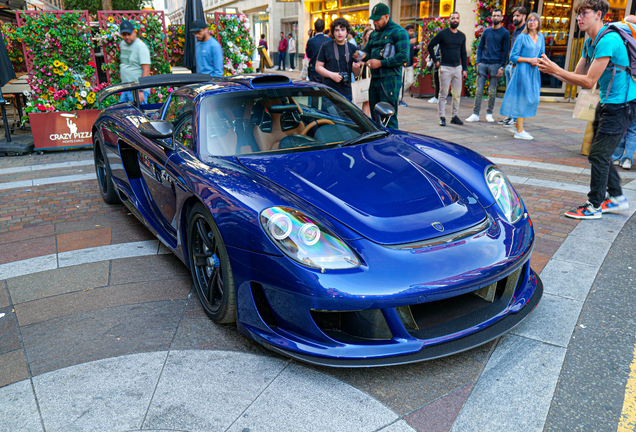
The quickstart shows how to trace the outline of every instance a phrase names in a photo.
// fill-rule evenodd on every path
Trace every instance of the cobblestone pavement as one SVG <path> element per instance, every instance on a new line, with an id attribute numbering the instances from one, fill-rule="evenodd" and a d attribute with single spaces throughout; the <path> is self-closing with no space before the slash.
<path id="1" fill-rule="evenodd" d="M 438 360 L 404 366 L 354 370 L 309 367 L 284 359 L 239 335 L 234 327 L 214 324 L 205 316 L 191 287 L 190 273 L 177 258 L 163 250 L 155 239 L 123 206 L 103 204 L 95 179 L 34 186 L 10 187 L 32 180 L 92 173 L 92 151 L 85 150 L 0 158 L 0 395 L 3 389 L 17 401 L 37 394 L 33 408 L 14 409 L 0 402 L 0 419 L 12 415 L 14 424 L 34 424 L 19 430 L 89 430 L 103 418 L 93 412 L 92 422 L 71 424 L 67 418 L 82 418 L 82 413 L 57 406 L 69 417 L 55 417 L 55 397 L 47 394 L 59 380 L 80 386 L 77 374 L 96 374 L 91 365 L 97 364 L 99 371 L 123 369 L 118 359 L 129 359 L 132 363 L 167 371 L 201 355 L 222 356 L 212 362 L 226 374 L 235 365 L 253 366 L 258 363 L 270 378 L 268 389 L 287 385 L 290 399 L 283 403 L 256 385 L 250 397 L 222 394 L 223 403 L 235 408 L 216 415 L 227 418 L 210 423 L 191 424 L 193 411 L 210 409 L 209 401 L 185 401 L 185 396 L 166 391 L 161 401 L 162 384 L 196 394 L 201 390 L 181 389 L 166 372 L 141 417 L 113 426 L 111 430 L 168 429 L 183 430 L 260 430 L 271 415 L 273 424 L 290 424 L 289 430 L 388 430 L 449 431 L 497 345 L 496 341 L 467 352 Z M 535 226 L 537 239 L 531 266 L 540 273 L 579 223 L 563 216 L 563 212 L 584 203 L 589 177 L 587 159 L 579 154 L 585 123 L 571 118 L 572 104 L 541 103 L 538 116 L 527 121 L 527 130 L 535 136 L 535 141 L 516 141 L 504 126 L 482 122 L 442 128 L 437 123 L 437 106 L 428 104 L 426 99 L 406 98 L 409 107 L 399 109 L 400 128 L 457 142 L 494 159 L 512 179 L 525 202 Z M 340 405 L 338 415 L 325 411 L 333 405 L 319 395 L 344 385 L 334 398 Z M 127 396 L 116 396 L 105 391 L 101 397 L 112 398 L 111 410 L 124 404 Z M 462 120 L 472 113 L 472 101 L 463 98 L 460 113 Z M 306 406 L 298 401 L 318 403 L 305 425 Z M 208 372 L 192 369 L 208 384 Z M 350 414 L 357 411 L 369 417 L 355 420 Z M 636 178 L 627 171 L 625 184 Z M 289 411 L 277 412 L 287 402 Z M 258 424 L 246 414 L 253 412 Z M 60 398 L 68 402 L 69 394 Z"/>

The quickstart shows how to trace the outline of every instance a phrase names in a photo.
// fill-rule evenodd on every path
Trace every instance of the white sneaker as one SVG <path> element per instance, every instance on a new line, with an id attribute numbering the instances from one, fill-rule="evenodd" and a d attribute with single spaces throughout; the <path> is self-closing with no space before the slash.
<path id="1" fill-rule="evenodd" d="M 632 166 L 632 161 L 631 163 L 630 159 L 625 159 L 622 164 L 621 167 L 626 170 L 630 170 Z"/>
<path id="2" fill-rule="evenodd" d="M 464 120 L 467 122 L 478 122 L 480 121 L 480 117 L 477 115 L 473 113 L 471 116 Z"/>
<path id="3" fill-rule="evenodd" d="M 620 158 L 618 159 L 617 159 L 613 161 L 613 165 L 620 166 L 621 164 Z"/>
<path id="4" fill-rule="evenodd" d="M 433 97 L 429 99 L 428 102 L 429 103 L 433 104 L 437 104 L 439 100 L 437 99 L 439 98 Z"/>
<path id="5" fill-rule="evenodd" d="M 518 139 L 527 140 L 533 140 L 534 138 L 534 137 L 524 130 L 525 131 L 519 132 L 515 132 L 514 137 L 514 138 Z"/>
<path id="6" fill-rule="evenodd" d="M 495 121 L 492 115 L 493 114 L 487 114 L 486 117 L 487 122 L 493 123 Z"/>

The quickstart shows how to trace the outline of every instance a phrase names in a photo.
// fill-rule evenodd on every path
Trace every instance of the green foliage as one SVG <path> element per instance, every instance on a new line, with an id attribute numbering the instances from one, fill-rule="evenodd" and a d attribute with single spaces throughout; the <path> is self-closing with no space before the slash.
<path id="1" fill-rule="evenodd" d="M 96 15 L 98 11 L 103 10 L 102 0 L 64 0 L 64 6 L 66 10 L 88 10 L 90 15 Z M 112 0 L 112 10 L 141 10 L 147 3 L 145 0 Z"/>
<path id="2" fill-rule="evenodd" d="M 90 30 L 83 14 L 77 13 L 64 13 L 57 16 L 51 13 L 39 13 L 35 15 L 24 15 L 24 26 L 16 30 L 16 35 L 24 41 L 28 53 L 32 58 L 32 69 L 27 79 L 31 88 L 31 92 L 25 92 L 29 99 L 26 109 L 26 113 L 33 112 L 69 111 L 87 109 L 99 109 L 105 104 L 98 104 L 96 94 L 104 87 L 97 84 L 95 64 L 92 60 Z"/>

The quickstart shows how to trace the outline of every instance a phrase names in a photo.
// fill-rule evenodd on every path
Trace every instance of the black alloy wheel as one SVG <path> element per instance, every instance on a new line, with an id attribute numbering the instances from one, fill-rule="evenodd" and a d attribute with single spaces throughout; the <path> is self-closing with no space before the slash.
<path id="1" fill-rule="evenodd" d="M 197 293 L 207 315 L 214 321 L 218 323 L 230 323 L 236 321 L 236 306 L 234 286 L 228 255 L 219 231 L 208 210 L 198 202 L 193 208 L 188 219 L 188 251 L 192 276 Z"/>
<path id="2" fill-rule="evenodd" d="M 112 174 L 102 145 L 100 139 L 96 136 L 94 139 L 94 161 L 99 188 L 104 201 L 109 204 L 118 204 L 121 202 L 112 180 Z"/>

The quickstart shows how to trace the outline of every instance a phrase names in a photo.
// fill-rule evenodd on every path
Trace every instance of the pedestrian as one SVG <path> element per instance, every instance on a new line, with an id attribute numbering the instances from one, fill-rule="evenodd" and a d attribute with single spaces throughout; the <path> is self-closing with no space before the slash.
<path id="1" fill-rule="evenodd" d="M 568 72 L 553 62 L 544 54 L 539 61 L 539 67 L 542 72 L 547 73 L 562 81 L 584 88 L 591 88 L 598 82 L 600 102 L 596 108 L 595 118 L 593 122 L 593 137 L 588 157 L 591 167 L 590 189 L 587 202 L 576 209 L 566 212 L 565 216 L 577 219 L 600 219 L 603 212 L 621 211 L 628 208 L 627 199 L 623 196 L 619 176 L 612 162 L 612 155 L 622 139 L 625 132 L 636 116 L 636 87 L 625 68 L 629 68 L 630 58 L 626 47 L 620 35 L 615 32 L 603 31 L 603 19 L 610 8 L 606 0 L 580 0 L 575 9 L 579 29 L 589 36 L 583 47 L 583 56 L 579 61 L 574 72 Z M 631 16 L 625 19 L 636 20 L 636 17 Z"/>
<path id="2" fill-rule="evenodd" d="M 408 59 L 403 69 L 402 80 L 402 85 L 400 101 L 400 106 L 405 107 L 409 106 L 403 101 L 404 96 L 404 92 L 409 89 L 414 82 L 414 72 L 413 67 L 415 55 L 415 48 L 417 44 L 417 37 L 415 33 L 415 27 L 413 24 L 409 24 L 404 27 L 409 36 L 409 54 Z"/>
<path id="3" fill-rule="evenodd" d="M 481 106 L 486 79 L 489 78 L 489 94 L 486 118 L 487 122 L 494 123 L 493 113 L 499 79 L 503 76 L 509 53 L 510 34 L 506 28 L 502 27 L 503 14 L 500 8 L 492 10 L 491 20 L 492 26 L 484 30 L 480 39 L 476 55 L 477 75 L 478 73 L 477 81 L 473 114 L 465 120 L 468 122 L 479 122 Z"/>
<path id="4" fill-rule="evenodd" d="M 318 82 L 318 83 L 322 82 L 322 76 L 316 72 L 315 67 L 318 53 L 322 45 L 325 41 L 327 39 L 324 33 L 325 22 L 321 19 L 317 19 L 314 24 L 315 35 L 309 39 L 305 48 L 305 53 L 309 60 L 308 76 L 310 81 Z"/>
<path id="5" fill-rule="evenodd" d="M 521 6 L 513 9 L 513 20 L 514 30 L 510 46 L 510 50 L 512 50 L 517 38 L 525 29 L 527 16 L 527 12 L 526 8 Z M 509 61 L 505 69 L 506 87 L 508 87 L 516 66 L 513 62 Z M 508 117 L 498 122 L 500 124 L 511 128 L 516 123 L 516 119 Z"/>
<path id="6" fill-rule="evenodd" d="M 197 40 L 195 48 L 196 63 L 197 73 L 209 74 L 214 77 L 223 77 L 223 54 L 222 47 L 216 39 L 211 37 L 206 21 L 202 19 L 198 19 L 193 22 L 191 31 L 195 36 Z"/>
<path id="7" fill-rule="evenodd" d="M 278 47 L 278 71 L 283 70 L 284 72 L 286 66 L 285 59 L 287 52 L 288 46 L 288 42 L 286 38 L 285 37 L 284 32 L 280 32 L 280 39 Z M 282 70 L 281 67 L 281 62 L 282 64 Z"/>
<path id="8" fill-rule="evenodd" d="M 364 30 L 361 38 L 361 42 L 357 49 L 361 52 L 367 44 L 370 36 L 373 31 L 373 27 L 367 26 Z M 364 63 L 362 63 L 362 67 L 360 73 L 361 79 L 366 79 L 371 77 L 369 67 Z M 362 109 L 365 114 L 369 117 L 371 117 L 369 102 L 368 100 L 362 103 Z"/>
<path id="9" fill-rule="evenodd" d="M 440 87 L 438 107 L 440 119 L 439 126 L 446 126 L 445 111 L 449 87 L 452 87 L 452 116 L 451 123 L 459 125 L 464 124 L 458 117 L 458 113 L 462 88 L 462 78 L 466 78 L 467 61 L 466 48 L 466 37 L 461 31 L 457 30 L 460 22 L 460 16 L 458 12 L 452 12 L 449 19 L 450 27 L 442 30 L 435 35 L 428 45 L 429 54 L 434 63 L 439 70 Z M 435 47 L 440 46 L 441 56 L 441 62 L 435 54 Z"/>
<path id="10" fill-rule="evenodd" d="M 267 53 L 268 49 L 268 44 L 265 38 L 265 34 L 261 34 L 261 36 L 259 42 L 259 47 L 260 49 L 262 47 Z M 261 55 L 260 50 L 259 48 L 260 61 L 260 69 L 261 73 L 265 73 L 265 61 L 262 54 Z"/>
<path id="11" fill-rule="evenodd" d="M 130 21 L 122 20 L 120 23 L 120 33 L 122 40 L 120 43 L 120 78 L 122 83 L 138 81 L 139 78 L 150 76 L 150 67 L 151 61 L 149 49 L 145 43 L 138 38 L 136 29 Z M 120 95 L 120 102 L 133 102 L 133 96 L 132 91 L 124 92 Z M 149 89 L 138 91 L 139 102 L 144 102 L 148 100 L 149 94 Z"/>
<path id="12" fill-rule="evenodd" d="M 352 29 L 351 29 L 348 34 L 347 37 L 348 41 L 355 45 L 356 45 L 356 39 L 357 33 Z"/>
<path id="13" fill-rule="evenodd" d="M 371 114 L 374 114 L 375 105 L 379 102 L 383 101 L 393 105 L 394 113 L 386 126 L 397 130 L 398 126 L 397 116 L 403 64 L 407 61 L 409 52 L 409 40 L 408 33 L 402 27 L 391 20 L 389 7 L 383 3 L 378 3 L 373 8 L 369 20 L 373 20 L 374 30 L 370 36 L 368 43 L 362 51 L 362 58 L 371 70 L 371 81 L 369 89 L 369 105 Z"/>
<path id="14" fill-rule="evenodd" d="M 629 127 L 624 137 L 614 153 L 612 157 L 614 165 L 619 166 L 626 170 L 630 170 L 633 164 L 633 156 L 636 150 L 636 120 L 634 120 Z"/>
<path id="15" fill-rule="evenodd" d="M 296 50 L 296 46 L 292 33 L 288 33 L 288 49 L 290 66 L 290 70 L 293 71 L 295 70 L 295 62 Z"/>
<path id="16" fill-rule="evenodd" d="M 338 18 L 331 22 L 331 33 L 334 39 L 325 41 L 319 52 L 316 64 L 316 70 L 323 78 L 323 83 L 328 86 L 339 92 L 349 100 L 352 100 L 351 75 L 359 72 L 359 65 L 354 70 L 354 56 L 358 51 L 356 46 L 348 40 L 347 36 L 350 29 L 350 24 L 345 18 Z"/>
<path id="17" fill-rule="evenodd" d="M 535 138 L 524 129 L 524 119 L 535 116 L 539 105 L 541 81 L 540 72 L 538 68 L 539 59 L 545 52 L 545 44 L 544 35 L 540 32 L 541 24 L 540 14 L 532 13 L 529 17 L 525 29 L 515 42 L 509 59 L 517 65 L 514 73 L 506 90 L 500 110 L 500 114 L 512 118 L 516 118 L 516 127 L 514 139 L 531 140 Z"/>
<path id="18" fill-rule="evenodd" d="M 427 68 L 430 70 L 433 77 L 434 85 L 434 96 L 428 100 L 428 103 L 434 104 L 438 104 L 439 100 L 440 81 L 439 80 L 439 71 L 436 65 L 432 60 L 430 54 L 427 57 Z M 435 57 L 441 62 L 441 54 L 440 50 L 439 45 L 434 48 L 435 53 Z"/>
<path id="19" fill-rule="evenodd" d="M 328 30 L 327 28 L 325 31 L 325 36 L 329 38 L 331 37 L 330 32 L 329 28 Z"/>

